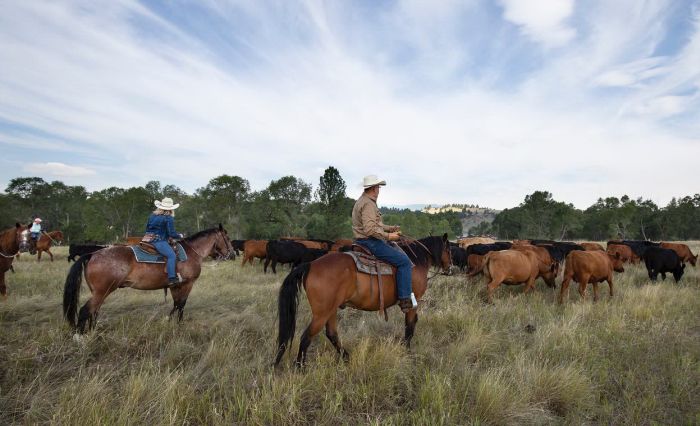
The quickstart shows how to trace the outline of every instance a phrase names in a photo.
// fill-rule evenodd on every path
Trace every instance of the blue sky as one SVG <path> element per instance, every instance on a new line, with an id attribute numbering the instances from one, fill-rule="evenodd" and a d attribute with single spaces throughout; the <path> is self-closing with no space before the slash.
<path id="1" fill-rule="evenodd" d="M 576 1 L 572 0 L 418 1 L 238 1 L 31 1 L 3 3 L 0 27 L 0 188 L 17 176 L 34 176 L 97 188 L 141 185 L 150 180 L 173 183 L 190 192 L 223 173 L 247 177 L 255 190 L 265 188 L 270 180 L 292 174 L 314 184 L 328 165 L 337 167 L 347 182 L 349 195 L 356 195 L 362 176 L 375 173 L 389 181 L 380 201 L 387 204 L 467 202 L 499 208 L 514 206 L 535 189 L 550 190 L 557 198 L 585 208 L 602 195 L 642 196 L 664 204 L 674 196 L 698 193 L 700 173 L 700 1 Z"/>

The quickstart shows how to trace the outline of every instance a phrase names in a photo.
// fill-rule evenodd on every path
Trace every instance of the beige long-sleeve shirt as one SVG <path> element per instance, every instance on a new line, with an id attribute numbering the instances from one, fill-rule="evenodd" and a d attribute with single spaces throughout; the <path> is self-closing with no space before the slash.
<path id="1" fill-rule="evenodd" d="M 352 215 L 352 225 L 354 238 L 375 238 L 384 240 L 388 240 L 388 232 L 391 232 L 396 227 L 384 225 L 382 221 L 382 216 L 377 206 L 376 201 L 366 194 L 363 193 L 361 197 L 356 202 L 353 208 Z"/>

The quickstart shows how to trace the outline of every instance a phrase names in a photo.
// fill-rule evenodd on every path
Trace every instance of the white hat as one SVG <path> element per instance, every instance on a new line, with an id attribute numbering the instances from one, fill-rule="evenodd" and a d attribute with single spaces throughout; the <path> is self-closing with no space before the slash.
<path id="1" fill-rule="evenodd" d="M 34 222 L 42 222 L 42 219 L 38 218 L 36 218 L 35 217 Z"/>
<path id="2" fill-rule="evenodd" d="M 180 204 L 174 204 L 173 200 L 167 197 L 162 200 L 163 201 L 156 200 L 154 203 L 157 208 L 164 210 L 173 210 L 178 208 Z"/>
<path id="3" fill-rule="evenodd" d="M 383 186 L 386 185 L 386 181 L 382 180 L 380 182 L 379 178 L 375 175 L 368 175 L 363 178 L 363 184 L 362 184 L 364 188 L 368 188 L 379 185 Z"/>

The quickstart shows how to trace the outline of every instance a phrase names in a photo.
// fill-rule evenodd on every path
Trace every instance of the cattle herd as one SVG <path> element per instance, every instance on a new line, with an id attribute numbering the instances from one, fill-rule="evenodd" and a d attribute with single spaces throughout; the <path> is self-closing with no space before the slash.
<path id="1" fill-rule="evenodd" d="M 613 293 L 613 272 L 624 272 L 624 263 L 638 264 L 644 262 L 650 279 L 655 282 L 660 274 L 664 280 L 667 273 L 672 275 L 677 283 L 681 278 L 687 262 L 695 267 L 697 259 L 686 244 L 671 242 L 660 242 L 625 240 L 607 241 L 607 248 L 597 243 L 581 243 L 534 239 L 530 240 L 498 241 L 483 237 L 462 238 L 451 244 L 452 265 L 470 277 L 485 275 L 487 282 L 487 300 L 491 301 L 495 290 L 502 284 L 514 285 L 523 284 L 525 293 L 534 289 L 537 278 L 542 278 L 546 285 L 553 289 L 563 263 L 563 278 L 558 301 L 562 303 L 572 280 L 579 283 L 579 293 L 584 297 L 587 284 L 593 284 L 594 301 L 598 299 L 598 284 L 604 281 L 608 283 L 611 297 Z M 264 263 L 263 270 L 266 274 L 269 266 L 275 274 L 279 263 L 293 267 L 316 259 L 331 251 L 347 251 L 352 249 L 352 240 L 340 239 L 335 241 L 315 239 L 291 238 L 282 238 L 275 240 L 231 240 L 237 256 L 243 253 L 242 267 L 257 259 Z M 78 256 L 96 251 L 104 247 L 100 245 L 80 245 L 70 244 L 68 260 L 74 260 Z"/>
<path id="2" fill-rule="evenodd" d="M 542 278 L 548 286 L 554 287 L 563 262 L 564 266 L 563 279 L 559 296 L 560 304 L 564 301 L 571 281 L 579 282 L 579 292 L 583 298 L 587 284 L 593 284 L 594 300 L 598 299 L 598 284 L 604 281 L 608 283 L 611 297 L 613 293 L 613 272 L 624 272 L 624 263 L 637 264 L 644 261 L 650 280 L 656 281 L 659 274 L 665 279 L 667 273 L 672 274 L 676 282 L 680 280 L 684 272 L 686 262 L 696 266 L 697 256 L 692 254 L 688 246 L 682 243 L 623 240 L 607 241 L 607 248 L 597 243 L 580 243 L 543 240 L 515 240 L 511 242 L 499 241 L 481 237 L 460 239 L 451 246 L 453 264 L 472 277 L 483 273 L 487 280 L 487 299 L 491 301 L 494 292 L 500 284 L 525 284 L 524 292 L 532 291 L 536 279 Z"/>

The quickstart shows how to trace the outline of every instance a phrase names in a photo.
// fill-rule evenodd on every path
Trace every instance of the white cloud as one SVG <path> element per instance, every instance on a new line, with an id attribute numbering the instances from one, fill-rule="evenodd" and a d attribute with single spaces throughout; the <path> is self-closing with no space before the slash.
<path id="1" fill-rule="evenodd" d="M 548 47 L 558 47 L 566 44 L 576 36 L 576 30 L 565 22 L 571 17 L 574 7 L 574 0 L 499 0 L 504 9 L 504 18 L 509 21 L 521 27 L 525 34 Z"/>
<path id="2" fill-rule="evenodd" d="M 30 163 L 22 167 L 24 171 L 41 175 L 46 175 L 63 178 L 68 177 L 78 177 L 91 176 L 96 174 L 95 170 L 84 167 L 67 165 L 59 162 L 48 162 L 46 163 Z"/>
<path id="3" fill-rule="evenodd" d="M 660 1 L 629 18 L 628 7 L 607 8 L 594 4 L 583 17 L 593 28 L 584 40 L 576 39 L 568 23 L 574 7 L 567 1 L 553 6 L 523 1 L 529 8 L 505 2 L 508 19 L 520 25 L 526 33 L 547 46 L 570 45 L 543 59 L 541 66 L 529 72 L 524 84 L 497 90 L 463 70 L 463 79 L 446 81 L 472 59 L 481 60 L 482 51 L 466 51 L 459 26 L 466 6 L 448 3 L 425 12 L 418 3 L 402 3 L 371 25 L 336 4 L 309 3 L 289 15 L 258 2 L 233 12 L 230 4 L 213 0 L 225 23 L 213 42 L 198 39 L 131 2 L 110 2 L 110 9 L 52 2 L 19 2 L 0 14 L 0 118 L 41 131 L 41 136 L 26 136 L 0 127 L 0 143 L 21 150 L 36 139 L 48 153 L 57 134 L 63 152 L 74 146 L 80 164 L 99 164 L 100 174 L 81 166 L 37 164 L 48 173 L 88 177 L 83 183 L 90 189 L 138 185 L 154 178 L 192 191 L 221 173 L 241 175 L 257 189 L 288 173 L 317 184 L 320 170 L 331 164 L 341 170 L 351 196 L 360 191 L 354 186 L 365 174 L 380 174 L 389 184 L 381 199 L 388 204 L 471 202 L 498 208 L 514 206 L 533 190 L 546 189 L 582 208 L 609 194 L 655 197 L 660 203 L 674 195 L 697 192 L 693 178 L 679 181 L 645 172 L 672 165 L 676 174 L 694 175 L 700 150 L 697 133 L 670 131 L 656 121 L 687 110 L 697 99 L 674 99 L 674 89 L 698 80 L 693 43 L 676 57 L 649 58 L 661 35 L 647 29 L 665 6 Z M 262 26 L 244 34 L 235 33 L 240 18 L 249 11 Z M 377 50 L 410 58 L 390 66 L 376 57 Z M 256 61 L 226 44 L 240 36 Z M 417 73 L 426 73 L 437 86 L 410 84 Z M 594 93 L 612 86 L 630 89 L 624 93 L 599 97 Z M 158 38 L 143 37 L 142 28 L 158 28 Z M 282 30 L 290 28 L 304 35 L 295 38 Z M 16 177 L 20 170 L 10 170 L 2 178 Z M 491 29 L 493 39 L 505 33 Z M 495 45 L 513 44 L 506 38 Z M 490 30 L 475 26 L 474 33 Z"/>

